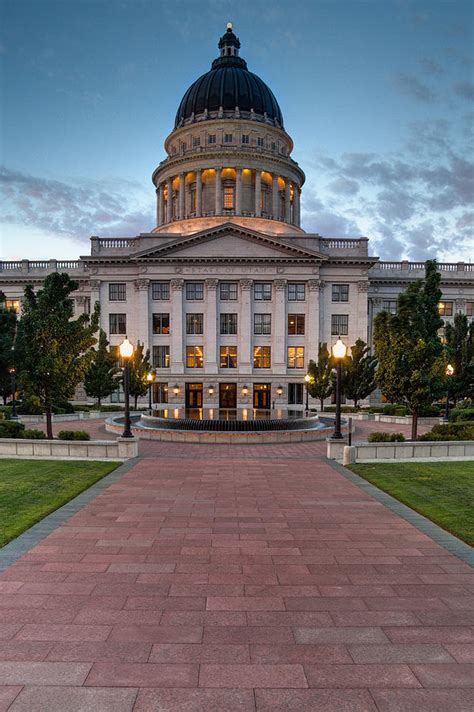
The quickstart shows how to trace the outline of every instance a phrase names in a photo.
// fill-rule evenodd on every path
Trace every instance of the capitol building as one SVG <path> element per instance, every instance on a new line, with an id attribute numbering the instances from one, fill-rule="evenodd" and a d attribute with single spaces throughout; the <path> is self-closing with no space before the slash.
<path id="1" fill-rule="evenodd" d="M 6 294 L 9 305 L 19 308 L 25 283 L 39 288 L 50 271 L 66 272 L 80 284 L 74 295 L 76 315 L 100 302 L 100 322 L 112 346 L 118 346 L 126 335 L 135 346 L 139 340 L 149 347 L 156 378 L 153 388 L 153 403 L 167 403 L 174 407 L 265 408 L 304 405 L 304 378 L 309 360 L 316 360 L 320 341 L 332 345 L 339 336 L 350 346 L 359 337 L 371 343 L 374 314 L 381 310 L 395 311 L 398 294 L 424 273 L 424 263 L 386 262 L 371 254 L 368 237 L 324 236 L 306 233 L 301 226 L 301 197 L 306 175 L 292 156 L 293 142 L 285 127 L 282 112 L 273 92 L 261 78 L 251 72 L 240 54 L 240 42 L 230 24 L 218 44 L 219 52 L 210 69 L 187 89 L 178 107 L 174 125 L 164 144 L 165 157 L 151 175 L 156 195 L 156 226 L 139 236 L 92 237 L 90 254 L 74 260 L 0 262 L 0 289 Z M 474 273 L 472 264 L 440 263 L 443 295 L 439 313 L 449 321 L 458 310 L 474 317 Z"/>

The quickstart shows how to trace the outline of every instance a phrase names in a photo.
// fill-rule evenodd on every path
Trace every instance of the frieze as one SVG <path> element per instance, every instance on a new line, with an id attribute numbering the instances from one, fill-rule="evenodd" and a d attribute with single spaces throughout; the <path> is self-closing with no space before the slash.
<path id="1" fill-rule="evenodd" d="M 279 266 L 278 268 L 267 266 L 245 265 L 245 267 L 240 266 L 212 265 L 205 265 L 201 266 L 197 265 L 195 266 L 174 267 L 174 271 L 184 274 L 199 275 L 207 275 L 205 274 L 220 276 L 230 274 L 241 274 L 243 271 L 247 274 L 273 274 L 281 269 Z"/>

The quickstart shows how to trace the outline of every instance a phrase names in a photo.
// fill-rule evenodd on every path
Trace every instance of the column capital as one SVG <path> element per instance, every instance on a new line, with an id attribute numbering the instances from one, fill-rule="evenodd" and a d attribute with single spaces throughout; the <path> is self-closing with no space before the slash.
<path id="1" fill-rule="evenodd" d="M 89 283 L 91 290 L 96 291 L 100 289 L 101 281 L 99 280 L 91 280 Z"/>
<path id="2" fill-rule="evenodd" d="M 323 290 L 326 286 L 326 282 L 325 282 L 321 280 L 308 280 L 308 287 L 310 292 L 314 292 Z"/>
<path id="3" fill-rule="evenodd" d="M 134 286 L 136 291 L 143 291 L 148 290 L 149 284 L 150 284 L 150 280 L 146 279 L 138 279 L 134 281 Z"/>
<path id="4" fill-rule="evenodd" d="M 172 290 L 175 291 L 182 291 L 184 286 L 184 279 L 175 278 L 170 280 L 170 285 Z"/>
<path id="5" fill-rule="evenodd" d="M 76 300 L 77 305 L 84 306 L 88 297 L 84 296 L 79 296 L 75 297 L 75 302 Z"/>
<path id="6" fill-rule="evenodd" d="M 369 288 L 369 281 L 367 280 L 360 280 L 362 281 L 358 281 L 357 286 L 358 284 L 358 291 L 361 292 L 368 292 Z"/>
<path id="7" fill-rule="evenodd" d="M 240 281 L 240 285 L 242 290 L 247 291 L 251 289 L 253 284 L 253 280 L 251 279 L 241 279 Z"/>
<path id="8" fill-rule="evenodd" d="M 218 285 L 218 280 L 216 279 L 206 279 L 205 281 L 205 285 L 208 290 L 216 290 Z"/>
<path id="9" fill-rule="evenodd" d="M 278 292 L 279 291 L 285 290 L 287 284 L 287 280 L 285 279 L 277 279 L 275 280 L 274 281 L 275 288 Z"/>

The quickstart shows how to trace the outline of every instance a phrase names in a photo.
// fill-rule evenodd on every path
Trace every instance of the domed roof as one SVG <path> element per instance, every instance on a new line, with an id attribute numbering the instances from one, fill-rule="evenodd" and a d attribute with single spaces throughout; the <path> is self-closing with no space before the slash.
<path id="1" fill-rule="evenodd" d="M 272 92 L 262 79 L 248 70 L 246 61 L 238 56 L 240 42 L 232 30 L 232 26 L 229 22 L 226 32 L 219 42 L 220 57 L 214 60 L 210 71 L 200 77 L 188 88 L 181 101 L 176 115 L 175 128 L 192 121 L 220 118 L 243 118 L 267 122 L 283 129 L 283 117 L 277 101 Z"/>

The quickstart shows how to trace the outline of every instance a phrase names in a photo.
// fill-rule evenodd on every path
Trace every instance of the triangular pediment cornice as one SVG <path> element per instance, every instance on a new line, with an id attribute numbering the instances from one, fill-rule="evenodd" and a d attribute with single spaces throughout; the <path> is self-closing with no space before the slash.
<path id="1" fill-rule="evenodd" d="M 277 238 L 228 222 L 213 228 L 204 230 L 185 237 L 181 236 L 171 241 L 167 241 L 164 245 L 156 245 L 131 255 L 130 258 L 139 261 L 146 261 L 152 259 L 173 259 L 175 256 L 181 258 L 179 254 L 188 248 L 215 240 L 225 236 L 234 236 L 240 239 L 265 246 L 274 250 L 276 259 L 292 259 L 318 261 L 327 261 L 328 257 L 318 252 L 300 246 L 282 238 Z M 220 257 L 215 259 L 232 261 L 239 258 L 232 257 L 224 254 Z M 199 260 L 199 255 L 183 256 L 182 259 Z M 258 261 L 258 257 L 252 258 Z"/>

